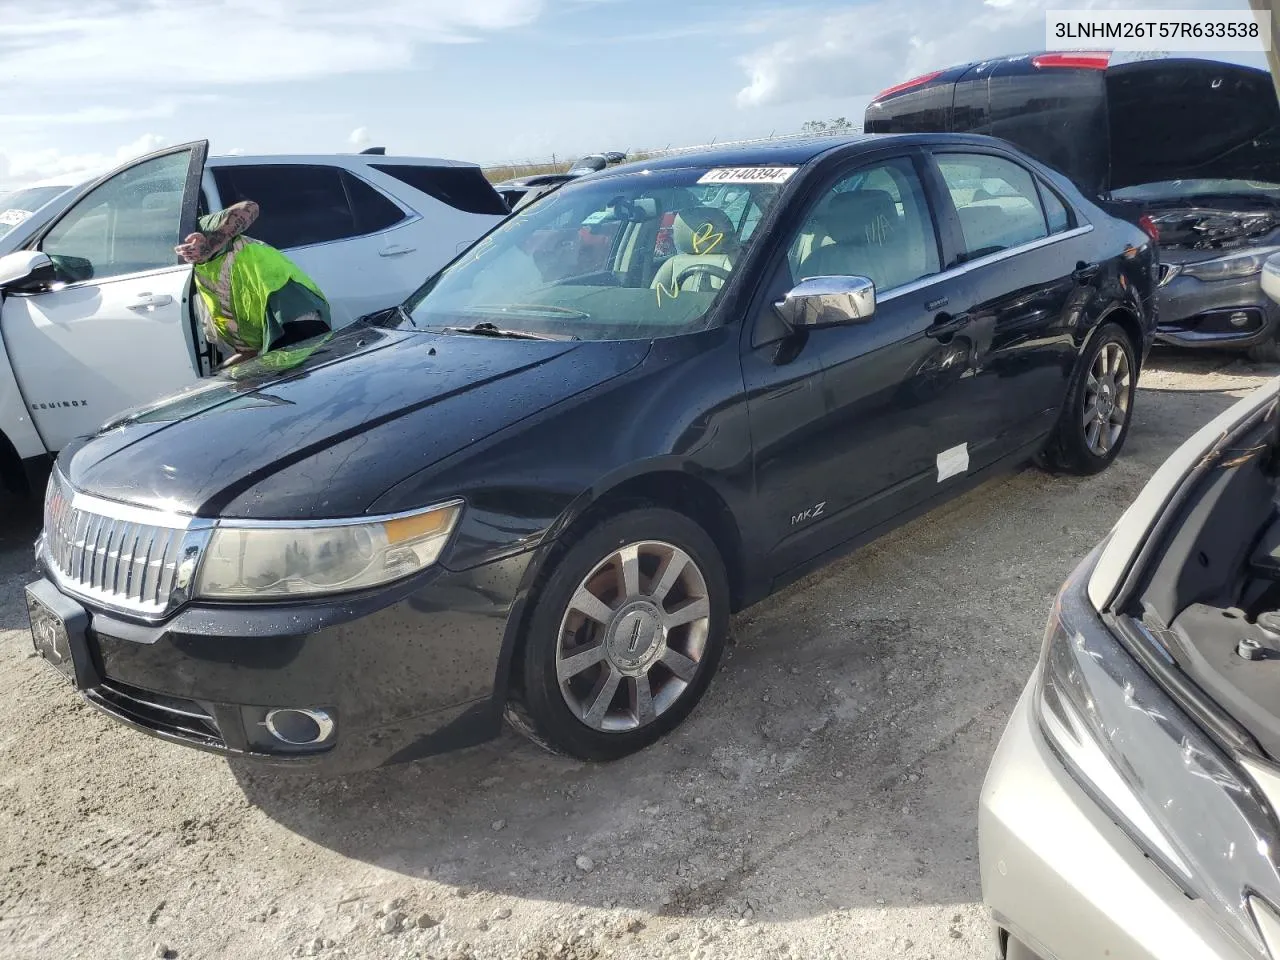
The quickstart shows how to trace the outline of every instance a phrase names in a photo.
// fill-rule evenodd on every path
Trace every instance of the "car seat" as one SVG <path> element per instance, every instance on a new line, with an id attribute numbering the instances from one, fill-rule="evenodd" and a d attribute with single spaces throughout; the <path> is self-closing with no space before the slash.
<path id="1" fill-rule="evenodd" d="M 798 279 L 822 276 L 864 276 L 870 278 L 880 290 L 895 285 L 906 239 L 900 229 L 897 207 L 889 193 L 881 190 L 859 190 L 833 195 L 819 216 L 826 231 L 835 242 L 813 249 L 801 264 Z"/>
<path id="2" fill-rule="evenodd" d="M 672 239 L 677 252 L 662 265 L 651 284 L 652 289 L 661 287 L 669 291 L 675 289 L 677 278 L 691 267 L 703 264 L 730 271 L 741 247 L 732 223 L 724 212 L 713 207 L 697 206 L 676 213 L 672 226 Z M 707 272 L 697 272 L 686 277 L 681 285 L 684 290 L 699 291 L 718 290 L 725 282 L 719 277 Z"/>

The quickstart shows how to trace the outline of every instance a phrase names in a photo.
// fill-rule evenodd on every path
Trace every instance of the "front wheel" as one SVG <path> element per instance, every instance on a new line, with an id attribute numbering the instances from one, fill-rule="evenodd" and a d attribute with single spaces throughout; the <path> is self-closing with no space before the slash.
<path id="1" fill-rule="evenodd" d="M 1118 455 L 1127 437 L 1136 393 L 1137 365 L 1133 346 L 1122 328 L 1109 322 L 1097 332 L 1072 378 L 1061 416 L 1044 452 L 1044 460 L 1051 469 L 1081 475 L 1095 474 L 1106 468 Z"/>
<path id="2" fill-rule="evenodd" d="M 568 548 L 542 586 L 528 623 L 520 674 L 507 713 L 514 727 L 546 748 L 587 760 L 614 760 L 648 746 L 681 723 L 706 691 L 723 651 L 729 616 L 728 583 L 723 563 L 712 539 L 694 521 L 672 511 L 652 506 L 609 517 Z"/>

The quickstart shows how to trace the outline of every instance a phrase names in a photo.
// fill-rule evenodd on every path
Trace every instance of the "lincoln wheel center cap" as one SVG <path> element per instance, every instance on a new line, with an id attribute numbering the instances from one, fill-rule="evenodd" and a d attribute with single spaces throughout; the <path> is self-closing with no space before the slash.
<path id="1" fill-rule="evenodd" d="M 1100 413 L 1105 417 L 1110 416 L 1114 409 L 1115 401 L 1110 386 L 1105 384 L 1100 387 L 1097 404 Z"/>
<path id="2" fill-rule="evenodd" d="M 661 654 L 665 646 L 665 631 L 662 624 L 661 612 L 655 605 L 645 600 L 625 605 L 617 614 L 610 625 L 606 645 L 609 660 L 620 672 L 630 675 L 638 675 L 647 671 Z"/>

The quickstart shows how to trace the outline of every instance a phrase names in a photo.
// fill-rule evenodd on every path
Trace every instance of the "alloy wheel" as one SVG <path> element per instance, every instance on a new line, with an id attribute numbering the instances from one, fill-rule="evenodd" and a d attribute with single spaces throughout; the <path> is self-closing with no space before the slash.
<path id="1" fill-rule="evenodd" d="M 642 541 L 621 546 L 592 569 L 574 591 L 561 622 L 556 651 L 556 670 L 561 692 L 572 713 L 591 729 L 613 733 L 646 727 L 673 706 L 696 676 L 707 648 L 711 611 L 706 580 L 689 553 L 662 541 Z"/>
<path id="2" fill-rule="evenodd" d="M 1083 420 L 1086 444 L 1094 455 L 1104 458 L 1114 448 L 1123 431 L 1129 415 L 1131 370 L 1128 357 L 1122 345 L 1113 341 L 1105 344 L 1096 356 L 1087 376 Z"/>

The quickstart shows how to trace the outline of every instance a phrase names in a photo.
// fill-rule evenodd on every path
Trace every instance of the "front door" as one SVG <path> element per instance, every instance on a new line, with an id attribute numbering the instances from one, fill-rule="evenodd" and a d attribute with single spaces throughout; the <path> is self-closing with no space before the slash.
<path id="1" fill-rule="evenodd" d="M 814 330 L 753 349 L 744 360 L 757 458 L 757 491 L 771 522 L 774 570 L 781 573 L 899 514 L 969 474 L 967 451 L 975 436 L 961 386 L 980 358 L 962 323 L 970 296 L 963 272 L 942 273 L 939 239 L 921 176 L 923 156 L 888 157 L 843 173 L 819 197 L 789 248 L 769 297 L 770 302 L 802 279 L 818 276 L 865 276 L 877 285 L 877 309 L 871 321 Z"/>
<path id="2" fill-rule="evenodd" d="M 46 448 L 55 452 L 77 437 L 91 433 L 114 414 L 185 387 L 199 376 L 190 306 L 192 268 L 180 262 L 173 248 L 194 228 L 207 143 L 199 142 L 165 150 L 136 161 L 98 181 L 30 245 L 53 258 L 58 281 L 45 290 L 7 295 L 0 310 L 0 326 L 19 387 Z"/>

